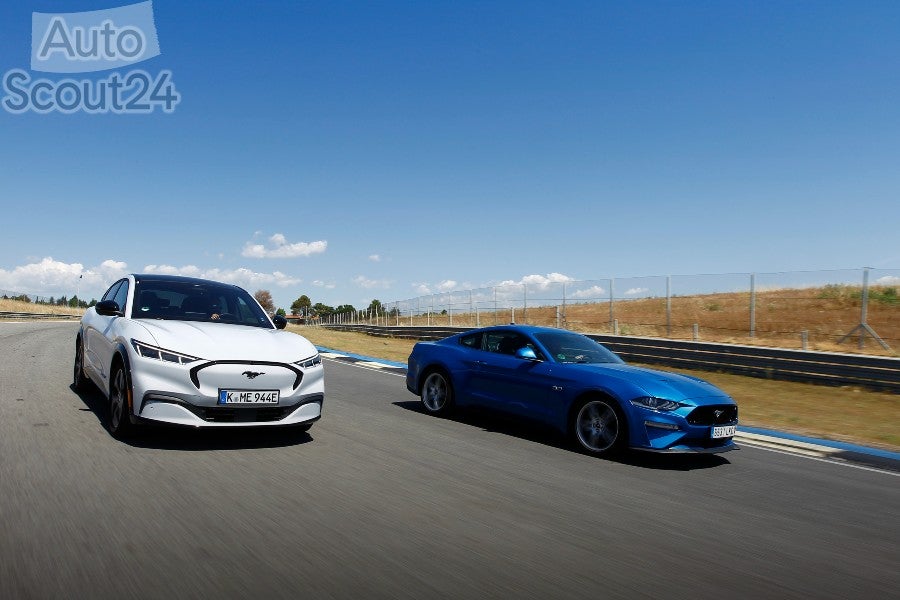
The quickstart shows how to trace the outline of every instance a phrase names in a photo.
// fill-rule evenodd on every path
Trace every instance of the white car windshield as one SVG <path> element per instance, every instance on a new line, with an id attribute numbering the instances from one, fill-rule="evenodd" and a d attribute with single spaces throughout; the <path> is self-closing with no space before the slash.
<path id="1" fill-rule="evenodd" d="M 208 322 L 237 324 L 272 329 L 272 324 L 254 299 L 244 290 L 239 287 L 212 282 L 192 281 L 180 281 L 160 279 L 138 279 L 136 283 L 133 306 L 131 316 L 135 319 L 153 319 Z"/>

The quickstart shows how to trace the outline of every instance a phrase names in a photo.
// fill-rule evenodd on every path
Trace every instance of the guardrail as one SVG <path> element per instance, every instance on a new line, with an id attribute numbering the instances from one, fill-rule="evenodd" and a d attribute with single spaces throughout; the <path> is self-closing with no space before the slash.
<path id="1" fill-rule="evenodd" d="M 0 319 L 76 319 L 80 319 L 80 315 L 51 313 L 36 313 L 16 312 L 0 311 Z"/>
<path id="2" fill-rule="evenodd" d="M 765 347 L 651 338 L 588 334 L 589 337 L 601 343 L 627 361 L 680 368 L 708 370 L 780 380 L 830 385 L 853 385 L 876 390 L 900 393 L 900 358 L 892 358 L 809 351 L 802 351 Z M 346 331 L 360 331 L 370 335 L 425 340 L 434 340 L 472 329 L 464 327 L 404 327 L 360 325 L 325 325 L 330 329 Z"/>

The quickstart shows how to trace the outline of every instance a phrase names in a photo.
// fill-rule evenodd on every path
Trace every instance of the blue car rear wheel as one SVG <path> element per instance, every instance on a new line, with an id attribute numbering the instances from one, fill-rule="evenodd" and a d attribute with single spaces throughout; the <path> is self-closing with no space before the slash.
<path id="1" fill-rule="evenodd" d="M 447 414 L 453 408 L 453 389 L 449 379 L 443 372 L 437 371 L 433 371 L 426 378 L 421 389 L 421 399 L 425 408 L 429 413 L 439 415 Z"/>

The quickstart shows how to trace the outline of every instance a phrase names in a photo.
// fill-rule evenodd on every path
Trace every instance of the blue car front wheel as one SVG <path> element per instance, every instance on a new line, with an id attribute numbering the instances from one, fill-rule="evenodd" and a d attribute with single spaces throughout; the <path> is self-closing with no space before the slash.
<path id="1" fill-rule="evenodd" d="M 620 448 L 625 435 L 626 428 L 624 420 L 613 403 L 604 399 L 593 399 L 584 403 L 577 412 L 574 421 L 573 426 L 576 439 L 583 449 L 592 454 L 605 454 Z"/>

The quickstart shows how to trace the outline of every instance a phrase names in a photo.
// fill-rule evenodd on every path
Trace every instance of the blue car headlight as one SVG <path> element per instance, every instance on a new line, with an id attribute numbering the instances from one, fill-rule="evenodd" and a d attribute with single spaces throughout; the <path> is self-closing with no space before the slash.
<path id="1" fill-rule="evenodd" d="M 131 343 L 136 352 L 142 357 L 154 359 L 179 364 L 188 364 L 200 360 L 200 358 L 165 349 L 151 345 L 132 339 Z"/>
<path id="2" fill-rule="evenodd" d="M 635 406 L 661 412 L 669 412 L 688 405 L 676 401 L 648 396 L 631 399 L 631 403 Z"/>

